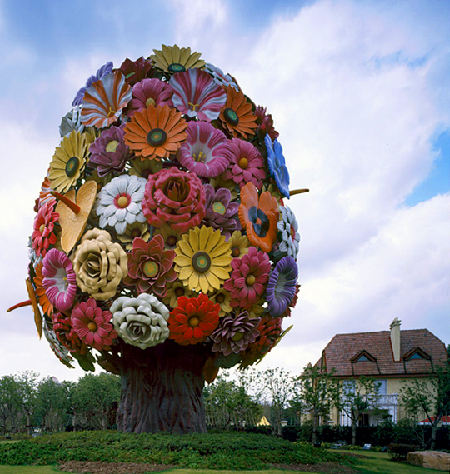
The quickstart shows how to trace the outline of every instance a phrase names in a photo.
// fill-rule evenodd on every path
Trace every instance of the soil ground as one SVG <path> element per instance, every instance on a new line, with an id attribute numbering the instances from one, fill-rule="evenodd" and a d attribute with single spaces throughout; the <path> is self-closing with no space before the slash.
<path id="1" fill-rule="evenodd" d="M 139 474 L 169 470 L 175 468 L 175 466 L 162 465 L 139 463 L 123 463 L 119 462 L 115 463 L 101 462 L 84 462 L 72 461 L 63 463 L 59 467 L 60 470 L 65 472 L 80 473 L 105 474 Z M 280 464 L 272 465 L 273 469 L 278 469 L 307 472 L 318 472 L 326 474 L 357 474 L 357 470 L 348 466 L 344 466 L 337 463 L 318 463 L 316 464 Z"/>

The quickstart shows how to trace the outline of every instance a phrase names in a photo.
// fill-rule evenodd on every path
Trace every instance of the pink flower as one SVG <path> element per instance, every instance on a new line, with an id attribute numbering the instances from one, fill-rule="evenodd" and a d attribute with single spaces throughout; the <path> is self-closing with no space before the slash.
<path id="1" fill-rule="evenodd" d="M 124 281 L 127 286 L 137 286 L 138 293 L 152 293 L 161 298 L 165 296 L 167 292 L 167 283 L 174 281 L 177 276 L 172 264 L 176 252 L 172 250 L 165 250 L 164 240 L 161 234 L 157 234 L 151 241 L 147 242 L 141 238 L 137 237 L 133 240 L 133 249 L 128 255 L 128 274 Z"/>
<path id="2" fill-rule="evenodd" d="M 202 181 L 194 174 L 181 171 L 174 167 L 163 169 L 156 173 L 149 176 L 147 182 L 142 203 L 143 212 L 146 217 L 149 224 L 159 228 L 168 223 L 175 230 L 181 232 L 185 232 L 189 229 L 199 225 L 206 213 L 205 206 L 206 196 Z"/>
<path id="3" fill-rule="evenodd" d="M 42 204 L 38 211 L 33 224 L 32 243 L 32 247 L 38 257 L 46 255 L 48 247 L 56 243 L 57 239 L 54 227 L 54 223 L 59 219 L 59 214 L 53 211 L 57 200 L 53 199 Z"/>
<path id="4" fill-rule="evenodd" d="M 98 350 L 110 350 L 114 339 L 118 336 L 111 322 L 112 317 L 112 313 L 108 311 L 103 311 L 97 304 L 95 298 L 89 298 L 87 302 L 83 302 L 79 303 L 73 308 L 71 318 L 73 327 L 82 342 Z"/>
<path id="5" fill-rule="evenodd" d="M 173 89 L 169 84 L 153 77 L 152 79 L 146 78 L 134 85 L 132 91 L 132 99 L 128 107 L 128 116 L 132 117 L 137 110 L 146 109 L 149 104 L 156 106 L 168 106 L 173 107 L 172 100 Z"/>
<path id="6" fill-rule="evenodd" d="M 241 258 L 234 258 L 231 264 L 233 269 L 230 278 L 222 286 L 231 293 L 231 307 L 241 307 L 245 309 L 250 309 L 257 302 L 264 291 L 268 278 L 271 266 L 267 253 L 259 251 L 254 247 L 250 247 L 247 254 Z"/>
<path id="7" fill-rule="evenodd" d="M 87 353 L 87 347 L 79 337 L 72 325 L 72 321 L 70 315 L 62 312 L 52 313 L 53 330 L 59 342 L 71 352 L 83 355 Z"/>
<path id="8" fill-rule="evenodd" d="M 59 311 L 68 311 L 73 305 L 77 290 L 76 275 L 72 267 L 72 263 L 65 253 L 54 248 L 46 254 L 43 260 L 42 274 L 43 276 L 42 285 L 46 291 L 47 297 L 51 304 Z"/>
<path id="9" fill-rule="evenodd" d="M 225 173 L 225 179 L 231 179 L 242 188 L 246 183 L 251 182 L 260 190 L 262 187 L 262 180 L 266 177 L 266 173 L 264 169 L 264 163 L 263 158 L 259 151 L 250 143 L 237 138 L 232 138 L 230 145 L 231 158 L 228 168 Z"/>
<path id="10" fill-rule="evenodd" d="M 202 177 L 215 177 L 225 171 L 230 162 L 231 158 L 228 141 L 224 133 L 214 127 L 210 124 L 205 122 L 189 122 L 187 130 L 187 139 L 178 150 L 177 155 L 177 159 L 184 167 Z"/>
<path id="11" fill-rule="evenodd" d="M 202 121 L 210 122 L 218 117 L 221 110 L 226 101 L 227 97 L 226 91 L 220 86 L 216 84 L 209 74 L 197 68 L 191 68 L 184 72 L 176 73 L 171 77 L 169 82 L 174 91 L 172 99 L 174 106 L 181 112 L 192 118 L 197 118 Z"/>

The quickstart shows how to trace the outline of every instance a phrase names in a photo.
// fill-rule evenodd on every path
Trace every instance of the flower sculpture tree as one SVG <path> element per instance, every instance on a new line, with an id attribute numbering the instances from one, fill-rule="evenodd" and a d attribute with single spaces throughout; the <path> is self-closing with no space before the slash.
<path id="1" fill-rule="evenodd" d="M 108 62 L 80 89 L 60 127 L 61 136 L 36 201 L 27 286 L 39 335 L 44 334 L 58 358 L 69 367 L 76 360 L 85 371 L 94 370 L 94 363 L 122 377 L 122 397 L 118 412 L 118 430 L 137 432 L 202 432 L 206 430 L 202 393 L 203 383 L 213 381 L 221 367 L 247 367 L 263 358 L 283 336 L 282 320 L 289 315 L 297 299 L 297 257 L 299 237 L 295 216 L 282 200 L 289 197 L 289 177 L 271 115 L 245 95 L 234 78 L 200 59 L 200 54 L 176 46 L 156 50 L 148 59 L 125 60 L 117 70 Z"/>

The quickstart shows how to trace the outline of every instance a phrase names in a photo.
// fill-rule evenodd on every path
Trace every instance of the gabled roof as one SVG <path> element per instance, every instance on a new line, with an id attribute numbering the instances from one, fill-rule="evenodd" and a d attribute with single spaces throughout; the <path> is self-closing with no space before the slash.
<path id="1" fill-rule="evenodd" d="M 370 376 L 387 376 L 424 375 L 435 372 L 437 367 L 445 367 L 447 352 L 443 342 L 426 329 L 419 329 L 415 330 L 401 330 L 400 362 L 394 361 L 389 331 L 336 334 L 322 352 L 322 357 L 315 365 L 326 365 L 328 372 L 335 368 L 335 375 L 339 377 L 351 377 L 363 375 Z M 430 358 L 408 359 L 414 352 L 420 350 Z M 359 361 L 357 355 L 369 353 L 373 360 Z"/>

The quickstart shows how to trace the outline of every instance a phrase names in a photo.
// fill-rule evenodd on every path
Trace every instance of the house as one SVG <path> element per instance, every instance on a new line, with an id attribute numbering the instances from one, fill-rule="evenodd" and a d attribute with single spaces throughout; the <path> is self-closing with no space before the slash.
<path id="1" fill-rule="evenodd" d="M 363 414 L 360 424 L 375 424 L 383 418 L 390 418 L 394 423 L 406 416 L 399 402 L 399 389 L 413 378 L 428 378 L 436 373 L 436 368 L 445 366 L 447 358 L 447 352 L 444 343 L 437 337 L 426 329 L 406 330 L 401 331 L 401 322 L 395 317 L 388 331 L 336 334 L 322 352 L 322 358 L 315 364 L 322 367 L 326 367 L 327 372 L 334 370 L 334 376 L 345 384 L 353 384 L 362 376 L 374 378 L 379 385 L 379 391 L 380 397 L 377 405 L 384 415 L 381 419 L 370 413 Z M 334 409 L 331 417 L 332 423 L 346 426 L 352 424 L 345 413 L 339 413 Z"/>

